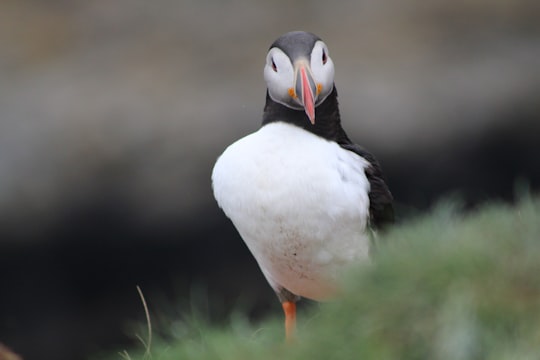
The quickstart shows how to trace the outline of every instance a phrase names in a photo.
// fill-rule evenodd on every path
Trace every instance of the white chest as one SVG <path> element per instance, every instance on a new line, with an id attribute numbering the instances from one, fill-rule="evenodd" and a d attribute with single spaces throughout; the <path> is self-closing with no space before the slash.
<path id="1" fill-rule="evenodd" d="M 257 132 L 243 138 L 228 147 L 216 163 L 212 176 L 214 194 L 219 205 L 234 224 L 272 285 L 280 285 L 299 295 L 319 299 L 325 291 L 325 283 L 333 281 L 343 266 L 355 260 L 367 257 L 369 243 L 365 231 L 369 210 L 369 183 L 363 170 L 368 164 L 366 160 L 332 142 L 327 141 L 295 126 L 283 123 L 275 123 L 264 126 Z"/>

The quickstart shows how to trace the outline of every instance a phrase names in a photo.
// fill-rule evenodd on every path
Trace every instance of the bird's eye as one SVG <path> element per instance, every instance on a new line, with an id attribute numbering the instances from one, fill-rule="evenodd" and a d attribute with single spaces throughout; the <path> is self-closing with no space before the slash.
<path id="1" fill-rule="evenodd" d="M 325 50 L 323 50 L 322 53 L 322 61 L 323 65 L 327 63 L 327 56 Z"/>
<path id="2" fill-rule="evenodd" d="M 271 65 L 271 66 L 274 72 L 277 72 L 277 67 L 273 59 L 272 58 Z"/>

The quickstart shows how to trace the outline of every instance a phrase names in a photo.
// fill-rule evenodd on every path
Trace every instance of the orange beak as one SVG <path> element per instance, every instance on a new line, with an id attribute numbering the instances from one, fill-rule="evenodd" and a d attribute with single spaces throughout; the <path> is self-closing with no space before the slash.
<path id="1" fill-rule="evenodd" d="M 302 105 L 312 125 L 315 125 L 315 102 L 319 92 L 319 88 L 313 78 L 309 64 L 304 60 L 300 60 L 295 63 L 295 72 L 294 97 L 296 101 Z"/>

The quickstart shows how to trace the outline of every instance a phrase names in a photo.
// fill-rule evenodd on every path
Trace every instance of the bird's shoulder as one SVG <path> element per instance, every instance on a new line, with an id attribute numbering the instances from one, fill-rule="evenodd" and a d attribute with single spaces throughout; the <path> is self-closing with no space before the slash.
<path id="1" fill-rule="evenodd" d="M 365 169 L 365 173 L 370 185 L 369 197 L 370 203 L 370 225 L 374 228 L 378 229 L 383 228 L 387 225 L 394 222 L 394 218 L 393 197 L 385 181 L 383 173 L 380 165 L 376 158 L 368 151 L 359 145 L 348 142 L 346 143 L 339 143 L 341 147 L 354 153 L 366 160 L 369 164 Z"/>

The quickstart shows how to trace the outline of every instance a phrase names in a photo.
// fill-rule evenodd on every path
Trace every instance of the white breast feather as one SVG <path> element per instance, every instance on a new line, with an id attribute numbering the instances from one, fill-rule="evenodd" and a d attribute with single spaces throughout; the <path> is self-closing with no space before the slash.
<path id="1" fill-rule="evenodd" d="M 368 258 L 369 240 L 365 230 L 369 214 L 369 183 L 364 172 L 369 162 L 356 154 L 340 147 L 337 143 L 325 140 L 293 125 L 282 123 L 272 123 L 230 145 L 216 162 L 212 176 L 214 195 L 219 205 L 234 224 L 258 263 L 274 290 L 281 286 L 298 295 L 318 300 L 331 296 L 334 291 L 335 282 L 345 266 L 355 261 Z"/>

